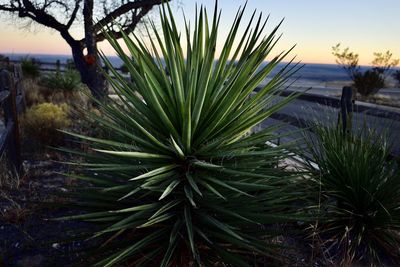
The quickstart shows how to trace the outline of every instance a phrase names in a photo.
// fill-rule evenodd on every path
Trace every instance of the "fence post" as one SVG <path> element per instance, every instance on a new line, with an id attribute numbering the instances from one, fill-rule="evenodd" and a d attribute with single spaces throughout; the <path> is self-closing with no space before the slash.
<path id="1" fill-rule="evenodd" d="M 17 110 L 18 112 L 27 110 L 26 109 L 26 105 L 25 92 L 23 84 L 23 74 L 22 69 L 20 64 L 14 64 L 14 82 L 16 89 L 16 95 L 20 97 L 22 106 L 17 106 Z"/>
<path id="2" fill-rule="evenodd" d="M 6 70 L 2 70 L 0 73 L 0 82 L 2 85 L 3 89 L 7 90 L 11 93 L 5 104 L 5 119 L 6 127 L 11 123 L 12 127 L 12 131 L 8 143 L 9 153 L 10 159 L 14 165 L 18 173 L 21 171 L 22 163 L 21 154 L 20 137 L 18 116 L 17 105 L 16 106 L 17 95 L 16 88 L 14 82 L 13 76 Z"/>
<path id="3" fill-rule="evenodd" d="M 61 68 L 60 69 L 61 62 L 60 64 L 60 60 L 56 60 L 56 72 L 59 73 Z"/>
<path id="4" fill-rule="evenodd" d="M 353 91 L 352 87 L 348 86 L 344 86 L 342 89 L 342 94 L 340 102 L 340 112 L 338 118 L 338 127 L 340 122 L 342 123 L 342 127 L 343 133 L 344 134 L 351 132 L 352 126 L 352 116 L 353 106 L 352 97 Z"/>

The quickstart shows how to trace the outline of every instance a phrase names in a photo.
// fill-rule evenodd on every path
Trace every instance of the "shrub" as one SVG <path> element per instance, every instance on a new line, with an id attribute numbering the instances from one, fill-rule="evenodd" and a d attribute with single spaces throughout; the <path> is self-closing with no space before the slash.
<path id="1" fill-rule="evenodd" d="M 340 43 L 332 47 L 332 53 L 336 59 L 336 63 L 342 67 L 353 81 L 353 85 L 362 96 L 368 96 L 376 93 L 382 88 L 386 87 L 385 80 L 392 68 L 398 65 L 400 60 L 391 58 L 393 55 L 389 50 L 384 53 L 379 53 L 375 52 L 374 55 L 375 57 L 372 63 L 373 68 L 364 72 L 360 71 L 359 60 L 359 55 L 355 53 L 349 51 L 349 47 L 342 50 L 340 48 Z"/>
<path id="2" fill-rule="evenodd" d="M 69 106 L 66 104 L 60 105 L 56 105 L 52 103 L 43 103 L 41 104 L 35 105 L 28 109 L 27 110 L 23 118 L 22 124 L 23 126 L 23 131 L 26 136 L 38 141 L 43 145 L 57 145 L 61 143 L 63 136 L 57 129 L 66 129 L 70 125 L 70 121 L 68 117 Z"/>
<path id="3" fill-rule="evenodd" d="M 399 207 L 400 199 L 400 174 L 398 166 L 394 161 L 387 161 L 390 147 L 384 134 L 379 134 L 371 129 L 363 128 L 352 134 L 344 135 L 341 128 L 316 126 L 314 130 L 315 135 L 306 135 L 308 148 L 319 168 L 309 164 L 308 169 L 316 176 L 309 181 L 314 183 L 314 190 L 320 193 L 320 203 L 321 219 L 318 224 L 320 233 L 328 248 L 338 248 L 341 253 L 338 258 L 348 261 L 348 265 L 366 263 L 373 265 L 390 256 L 395 261 L 400 260 L 400 211 Z"/>
<path id="4" fill-rule="evenodd" d="M 34 58 L 25 57 L 21 59 L 21 67 L 24 75 L 31 78 L 35 78 L 39 76 L 40 74 L 40 62 Z"/>
<path id="5" fill-rule="evenodd" d="M 369 95 L 377 93 L 380 89 L 385 87 L 385 81 L 381 74 L 378 72 L 374 70 L 368 70 L 363 73 L 359 72 L 355 74 L 353 79 L 354 83 L 354 87 L 356 88 L 358 93 L 359 93 L 363 96 L 369 96 Z"/>
<path id="6" fill-rule="evenodd" d="M 262 65 L 276 43 L 275 34 L 278 28 L 264 38 L 263 33 L 264 25 L 261 16 L 251 31 L 252 20 L 238 41 L 236 37 L 244 10 L 240 10 L 224 43 L 218 62 L 214 62 L 220 16 L 216 7 L 212 22 L 208 22 L 203 8 L 198 12 L 193 34 L 187 29 L 188 48 L 184 56 L 180 35 L 168 6 L 164 5 L 161 11 L 162 34 L 152 23 L 156 42 L 150 39 L 148 44 L 161 47 L 162 55 L 152 55 L 140 38 L 129 39 L 125 34 L 123 40 L 132 55 L 127 55 L 116 40 L 108 36 L 109 41 L 126 65 L 135 83 L 128 83 L 105 57 L 104 60 L 117 80 L 109 79 L 119 97 L 119 101 L 98 102 L 103 116 L 91 115 L 100 127 L 109 133 L 107 138 L 101 139 L 69 133 L 90 144 L 92 153 L 76 152 L 87 160 L 77 165 L 85 167 L 81 175 L 74 176 L 92 182 L 94 188 L 77 188 L 85 214 L 65 217 L 60 219 L 76 219 L 97 223 L 99 227 L 90 235 L 101 239 L 102 247 L 92 254 L 98 259 L 97 266 L 111 266 L 125 261 L 134 266 L 168 266 L 211 265 L 222 261 L 234 266 L 255 266 L 265 257 L 279 258 L 273 238 L 283 233 L 273 224 L 292 222 L 301 219 L 301 209 L 292 205 L 293 201 L 304 196 L 296 182 L 296 177 L 288 173 L 275 163 L 287 156 L 285 150 L 268 146 L 265 142 L 277 137 L 273 134 L 274 127 L 251 133 L 248 132 L 294 98 L 293 96 L 279 100 L 272 95 L 280 90 L 288 77 L 297 67 L 288 65 L 258 91 L 253 91 L 288 53 L 276 56 L 264 66 Z M 235 49 L 233 43 L 240 43 Z M 165 65 L 170 75 L 166 75 Z"/>
<path id="7" fill-rule="evenodd" d="M 332 53 L 335 58 L 336 63 L 342 67 L 352 80 L 355 74 L 360 72 L 359 59 L 359 55 L 353 52 L 349 51 L 348 47 L 344 49 L 343 48 L 343 52 L 340 47 L 341 43 L 339 43 L 332 47 Z"/>
<path id="8" fill-rule="evenodd" d="M 393 55 L 389 50 L 383 53 L 381 52 L 374 52 L 375 57 L 372 63 L 373 67 L 373 70 L 381 74 L 385 77 L 389 74 L 392 69 L 399 64 L 400 60 L 400 59 L 393 59 L 392 57 Z"/>
<path id="9" fill-rule="evenodd" d="M 78 72 L 74 70 L 67 70 L 63 73 L 58 72 L 48 74 L 41 79 L 40 84 L 43 86 L 45 86 L 54 90 L 60 90 L 68 92 L 73 92 L 71 91 L 78 90 L 81 86 L 81 81 L 80 76 Z"/>

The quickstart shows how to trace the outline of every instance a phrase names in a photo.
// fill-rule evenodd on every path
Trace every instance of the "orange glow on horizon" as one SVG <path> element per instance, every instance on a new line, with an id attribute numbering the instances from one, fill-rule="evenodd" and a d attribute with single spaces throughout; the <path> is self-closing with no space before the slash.
<path id="1" fill-rule="evenodd" d="M 52 32 L 48 30 L 44 30 L 36 33 L 31 33 L 24 30 L 13 30 L 6 26 L 5 29 L 0 30 L 0 53 L 5 54 L 24 54 L 33 55 L 37 54 L 60 55 L 71 55 L 70 48 L 57 32 Z M 287 60 L 296 55 L 295 61 L 299 61 L 303 63 L 322 64 L 335 64 L 335 59 L 331 54 L 331 45 L 326 45 L 323 43 L 299 43 L 293 51 L 287 58 Z M 360 65 L 370 65 L 373 59 L 373 52 L 383 52 L 390 49 L 394 54 L 395 59 L 400 57 L 396 50 L 396 46 L 392 44 L 385 48 L 379 50 L 379 44 L 370 44 L 377 48 L 373 50 L 362 43 L 354 46 L 349 45 L 350 50 L 360 54 Z M 272 55 L 279 53 L 280 51 L 287 50 L 291 45 L 289 40 L 282 40 L 274 50 Z M 99 49 L 109 56 L 114 56 L 115 54 L 111 46 L 105 42 L 99 43 Z M 344 43 L 343 48 L 347 47 Z M 1 38 L 5 36 L 8 38 Z"/>

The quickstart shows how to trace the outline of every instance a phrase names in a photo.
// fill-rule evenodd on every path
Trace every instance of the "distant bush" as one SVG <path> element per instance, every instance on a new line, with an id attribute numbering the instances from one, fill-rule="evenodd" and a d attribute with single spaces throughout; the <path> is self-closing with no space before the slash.
<path id="1" fill-rule="evenodd" d="M 369 95 L 377 93 L 380 89 L 385 87 L 385 81 L 383 77 L 378 71 L 374 70 L 368 70 L 364 72 L 359 72 L 355 74 L 353 78 L 354 86 L 357 90 L 357 92 L 361 94 L 363 96 L 369 96 Z"/>
<path id="2" fill-rule="evenodd" d="M 368 96 L 376 93 L 382 88 L 386 87 L 385 80 L 392 68 L 398 65 L 400 61 L 399 59 L 392 59 L 393 54 L 389 51 L 387 51 L 384 53 L 374 53 L 375 58 L 372 63 L 373 68 L 364 72 L 360 71 L 359 60 L 359 55 L 353 52 L 349 51 L 349 47 L 341 50 L 340 43 L 332 47 L 332 53 L 336 59 L 336 63 L 340 65 L 346 72 L 349 76 L 353 82 L 353 85 L 362 96 Z"/>
<path id="3" fill-rule="evenodd" d="M 309 151 L 317 164 L 318 168 L 310 163 L 308 170 L 316 175 L 308 180 L 315 185 L 311 190 L 320 193 L 317 201 L 320 208 L 321 216 L 316 229 L 319 234 L 326 249 L 333 249 L 339 259 L 343 260 L 339 266 L 350 266 L 361 263 L 361 266 L 379 266 L 382 259 L 400 260 L 400 211 L 399 207 L 400 199 L 400 170 L 395 161 L 387 161 L 390 151 L 390 146 L 386 136 L 367 128 L 362 128 L 354 133 L 344 135 L 340 127 L 327 127 L 317 126 L 313 128 L 314 134 L 305 135 Z"/>
<path id="4" fill-rule="evenodd" d="M 39 76 L 40 74 L 40 62 L 34 58 L 25 57 L 21 59 L 21 66 L 24 76 L 30 77 L 31 78 L 35 78 Z"/>
<path id="5" fill-rule="evenodd" d="M 391 69 L 399 64 L 400 60 L 400 59 L 394 59 L 392 58 L 393 54 L 389 51 L 384 52 L 386 53 L 376 52 L 374 52 L 374 59 L 372 62 L 374 72 L 375 71 L 381 74 L 385 77 L 390 73 Z"/>
<path id="6" fill-rule="evenodd" d="M 63 73 L 59 72 L 57 72 L 48 74 L 41 79 L 40 81 L 40 85 L 47 87 L 54 90 L 71 91 L 78 90 L 81 86 L 81 80 L 80 76 L 78 72 L 74 70 L 68 70 Z"/>
<path id="7" fill-rule="evenodd" d="M 51 103 L 43 103 L 41 104 L 35 105 L 28 109 L 25 114 L 22 121 L 23 128 L 23 132 L 26 137 L 31 138 L 39 142 L 43 145 L 56 145 L 60 143 L 63 139 L 63 135 L 57 130 L 67 128 L 71 123 L 68 117 L 69 107 L 67 104 L 58 105 Z"/>

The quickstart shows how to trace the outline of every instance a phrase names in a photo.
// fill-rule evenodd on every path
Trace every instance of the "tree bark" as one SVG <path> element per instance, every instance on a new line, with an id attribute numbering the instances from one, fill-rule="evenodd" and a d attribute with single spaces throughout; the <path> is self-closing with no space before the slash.
<path id="1" fill-rule="evenodd" d="M 76 68 L 80 74 L 82 83 L 86 85 L 95 99 L 102 101 L 108 96 L 108 83 L 102 71 L 102 64 L 99 56 L 97 47 L 96 34 L 93 30 L 93 0 L 84 0 L 84 5 L 83 12 L 84 18 L 85 38 L 80 41 L 74 40 L 67 30 L 61 31 L 61 35 L 71 48 L 73 60 Z M 85 47 L 87 50 L 87 55 L 84 54 Z"/>
<path id="2" fill-rule="evenodd" d="M 88 87 L 94 97 L 99 100 L 103 100 L 108 94 L 108 84 L 102 72 L 100 60 L 96 60 L 93 64 L 88 60 L 87 55 L 85 56 L 83 52 L 83 48 L 79 42 L 75 42 L 77 43 L 71 46 L 72 50 L 72 54 L 75 65 L 80 74 L 83 85 L 84 83 Z"/>
<path id="3" fill-rule="evenodd" d="M 89 55 L 84 56 L 84 50 L 85 46 L 79 41 L 74 40 L 69 34 L 68 32 L 61 32 L 61 36 L 64 38 L 71 48 L 73 58 L 76 68 L 80 74 L 82 83 L 86 85 L 89 89 L 94 97 L 99 100 L 103 100 L 108 94 L 108 85 L 106 80 L 102 72 L 101 66 L 101 62 L 98 58 L 97 52 L 95 55 L 95 61 L 88 60 L 92 58 Z M 89 51 L 97 51 L 97 46 L 96 42 L 92 42 Z"/>
<path id="4" fill-rule="evenodd" d="M 102 72 L 102 63 L 98 53 L 96 36 L 96 32 L 94 28 L 93 19 L 93 0 L 84 0 L 83 12 L 84 20 L 85 39 L 85 44 L 87 51 L 87 55 L 83 55 L 83 48 L 80 44 L 79 50 L 78 52 L 78 47 L 72 47 L 74 60 L 76 63 L 77 68 L 81 75 L 82 82 L 87 85 L 90 90 L 92 94 L 96 99 L 103 100 L 108 94 L 108 87 L 107 82 Z"/>

